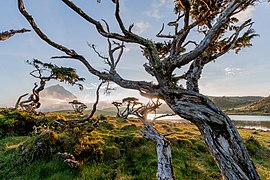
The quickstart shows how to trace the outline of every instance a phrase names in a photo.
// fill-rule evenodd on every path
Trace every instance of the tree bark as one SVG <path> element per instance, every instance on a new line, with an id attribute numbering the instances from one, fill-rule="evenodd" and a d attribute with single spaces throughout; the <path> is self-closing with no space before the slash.
<path id="1" fill-rule="evenodd" d="M 105 81 L 102 81 L 97 88 L 96 93 L 96 99 L 95 103 L 94 103 L 90 114 L 88 118 L 90 121 L 90 118 L 92 118 L 96 111 L 98 103 L 99 103 L 99 92 L 102 85 L 103 83 L 104 85 Z"/>
<path id="2" fill-rule="evenodd" d="M 171 152 L 170 143 L 165 137 L 165 136 L 159 133 L 158 132 L 148 121 L 141 117 L 138 117 L 142 122 L 144 124 L 145 130 L 141 130 L 141 133 L 145 138 L 153 140 L 156 144 L 157 157 L 158 161 L 158 180 L 173 180 L 175 179 L 172 165 L 172 157 Z"/>
<path id="3" fill-rule="evenodd" d="M 254 165 L 250 158 L 250 157 L 241 137 L 235 127 L 230 118 L 220 110 L 205 96 L 191 92 L 188 95 L 174 91 L 173 93 L 165 94 L 165 100 L 174 112 L 180 116 L 190 121 L 197 126 L 203 137 L 222 174 L 224 179 L 233 180 L 255 180 L 260 179 L 257 173 Z"/>

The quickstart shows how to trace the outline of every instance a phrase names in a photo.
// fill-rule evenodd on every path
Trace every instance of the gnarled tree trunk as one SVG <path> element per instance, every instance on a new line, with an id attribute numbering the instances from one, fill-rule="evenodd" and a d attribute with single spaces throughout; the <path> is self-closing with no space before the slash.
<path id="1" fill-rule="evenodd" d="M 156 146 L 157 157 L 158 161 L 158 170 L 157 174 L 158 176 L 158 180 L 173 180 L 175 179 L 172 165 L 172 157 L 171 152 L 170 143 L 165 137 L 165 135 L 160 134 L 148 121 L 141 117 L 138 117 L 142 122 L 144 124 L 145 130 L 141 130 L 141 133 L 145 138 L 150 139 L 155 142 Z"/>
<path id="2" fill-rule="evenodd" d="M 190 121 L 197 126 L 201 133 L 207 145 L 209 150 L 213 156 L 224 178 L 230 180 L 255 180 L 260 179 L 256 171 L 256 169 L 252 161 L 251 161 L 247 150 L 243 143 L 243 141 L 236 129 L 230 118 L 215 106 L 207 97 L 202 95 L 198 93 L 191 92 L 188 94 L 181 93 L 181 89 L 178 91 L 174 91 L 169 93 L 165 93 L 165 99 L 168 104 L 175 113 L 184 118 Z"/>

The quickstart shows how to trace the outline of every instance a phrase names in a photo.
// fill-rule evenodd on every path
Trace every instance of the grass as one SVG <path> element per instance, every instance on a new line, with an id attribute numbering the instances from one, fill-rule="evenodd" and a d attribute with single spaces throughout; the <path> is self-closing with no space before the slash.
<path id="1" fill-rule="evenodd" d="M 11 136 L 0 138 L 0 179 L 79 179 L 98 179 L 96 180 L 104 179 L 108 180 L 113 179 L 131 180 L 138 179 L 156 179 L 157 163 L 155 144 L 141 137 L 138 130 L 142 129 L 142 124 L 136 119 L 130 119 L 126 120 L 119 118 L 107 117 L 107 120 L 101 120 L 99 128 L 84 136 L 84 141 L 96 147 L 97 152 L 95 152 L 98 158 L 87 161 L 76 168 L 71 168 L 62 162 L 56 155 L 48 156 L 48 158 L 42 159 L 27 163 L 20 160 L 22 158 L 18 147 L 25 142 L 33 142 L 38 136 Z M 172 144 L 173 167 L 177 179 L 222 179 L 219 170 L 207 149 L 205 144 L 199 132 L 195 126 L 188 123 L 179 123 L 157 122 L 155 126 L 162 134 L 170 131 L 175 133 L 168 137 Z M 262 179 L 270 179 L 270 132 L 239 129 L 241 135 L 252 153 L 252 158 Z M 55 117 L 67 120 L 74 115 L 62 113 L 51 113 L 51 120 Z M 59 133 L 57 139 L 64 139 L 68 135 Z M 76 146 L 81 151 L 85 150 L 86 146 L 78 146 L 78 141 Z M 73 134 L 69 133 L 67 141 L 72 138 Z M 77 128 L 73 131 L 77 133 Z M 69 147 L 71 152 L 73 147 Z M 253 140 L 249 140 L 251 136 Z"/>

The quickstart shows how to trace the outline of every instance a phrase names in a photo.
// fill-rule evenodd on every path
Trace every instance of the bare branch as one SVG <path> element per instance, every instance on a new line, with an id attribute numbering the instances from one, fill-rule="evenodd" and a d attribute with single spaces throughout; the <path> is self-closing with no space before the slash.
<path id="1" fill-rule="evenodd" d="M 166 35 L 162 34 L 162 33 L 164 29 L 164 22 L 161 29 L 156 35 L 157 37 L 162 38 L 175 38 L 175 36 L 168 34 L 170 35 Z"/>
<path id="2" fill-rule="evenodd" d="M 131 28 L 129 28 L 130 31 L 128 31 L 125 27 L 123 22 L 120 16 L 120 9 L 119 0 L 115 0 L 116 7 L 115 8 L 115 16 L 119 26 L 121 30 L 125 35 L 128 35 L 133 34 L 131 32 Z"/>
<path id="3" fill-rule="evenodd" d="M 102 81 L 97 88 L 96 93 L 96 99 L 95 103 L 94 103 L 90 114 L 88 118 L 90 120 L 92 118 L 96 111 L 99 100 L 99 93 L 101 86 L 107 81 Z"/>
<path id="4" fill-rule="evenodd" d="M 23 0 L 18 0 L 18 4 L 20 12 L 21 12 L 28 21 L 34 30 L 38 35 L 39 37 L 52 46 L 57 49 L 64 52 L 68 55 L 77 55 L 75 52 L 59 44 L 54 42 L 47 37 L 41 30 L 37 25 L 34 20 L 32 16 L 25 10 L 25 8 Z"/>
<path id="5" fill-rule="evenodd" d="M 153 84 L 149 82 L 144 81 L 140 81 L 124 80 L 120 75 L 115 72 L 113 74 L 104 72 L 101 72 L 92 67 L 92 66 L 82 55 L 78 55 L 75 51 L 67 48 L 49 39 L 41 30 L 37 25 L 32 17 L 25 9 L 24 5 L 23 0 L 18 0 L 19 9 L 21 13 L 22 13 L 39 37 L 53 47 L 67 54 L 69 56 L 57 56 L 52 58 L 65 58 L 74 59 L 78 60 L 85 65 L 89 72 L 95 75 L 104 80 L 112 81 L 124 88 L 140 90 L 149 89 L 147 90 L 155 91 L 156 86 Z M 85 15 L 85 13 L 77 7 L 71 2 L 67 0 L 62 0 L 64 1 L 73 8 L 80 14 L 87 18 L 87 19 L 91 17 Z M 88 20 L 95 24 L 99 27 L 98 25 L 99 23 L 95 21 L 94 22 L 92 18 Z"/>
<path id="6" fill-rule="evenodd" d="M 174 132 L 170 132 L 172 133 L 162 134 L 160 134 L 164 137 L 165 137 L 175 134 Z"/>
<path id="7" fill-rule="evenodd" d="M 11 30 L 3 32 L 0 33 L 0 41 L 2 41 L 6 40 L 10 38 L 16 34 L 21 33 L 29 32 L 32 30 L 24 29 L 24 28 L 20 30 Z"/>
<path id="8" fill-rule="evenodd" d="M 123 35 L 121 35 L 117 33 L 106 32 L 100 22 L 94 19 L 88 15 L 81 9 L 72 2 L 73 1 L 67 0 L 62 0 L 63 2 L 75 12 L 88 22 L 94 25 L 95 25 L 97 31 L 103 36 L 109 38 L 117 39 L 117 40 L 129 42 L 138 43 L 145 46 L 147 45 L 146 40 L 132 33 L 127 31 L 123 25 L 120 26 L 122 26 L 121 29 L 123 28 L 124 32 L 129 34 L 129 36 Z M 117 11 L 117 9 L 119 6 L 119 2 L 117 8 L 117 2 L 116 2 L 116 11 L 115 13 L 119 15 L 119 9 Z M 121 21 L 120 15 L 117 20 L 121 25 L 122 19 Z M 130 29 L 131 31 L 131 28 Z"/>
<path id="9" fill-rule="evenodd" d="M 158 116 L 153 119 L 154 121 L 158 119 L 171 116 L 175 116 L 177 114 L 173 113 L 175 114 L 166 114 Z"/>
<path id="10" fill-rule="evenodd" d="M 110 31 L 110 29 L 108 23 L 103 19 L 101 20 L 105 23 L 108 34 Z"/>
<path id="11" fill-rule="evenodd" d="M 29 94 L 30 93 L 26 93 L 22 95 L 21 95 L 18 99 L 16 103 L 15 108 L 18 109 L 21 102 L 21 99 Z"/>
<path id="12" fill-rule="evenodd" d="M 185 47 L 189 44 L 191 43 L 195 45 L 197 48 L 198 44 L 194 41 L 189 41 L 187 42 L 182 46 Z"/>
<path id="13" fill-rule="evenodd" d="M 74 3 L 69 0 L 62 0 L 64 3 L 79 15 L 87 21 L 92 24 L 96 26 L 97 31 L 104 37 L 110 38 L 111 39 L 115 39 L 126 42 L 135 43 L 139 44 L 145 47 L 149 50 L 149 56 L 152 58 L 149 58 L 150 63 L 153 65 L 159 66 L 160 68 L 155 70 L 156 78 L 158 79 L 160 78 L 158 74 L 161 74 L 162 63 L 160 62 L 160 58 L 155 55 L 158 54 L 157 50 L 153 41 L 146 39 L 131 32 L 133 25 L 130 26 L 128 31 L 125 27 L 122 20 L 119 14 L 119 0 L 115 0 L 116 7 L 115 12 L 115 16 L 119 26 L 124 35 L 121 35 L 117 33 L 107 32 L 106 32 L 101 24 L 101 23 L 96 20 L 95 20 L 88 15 L 81 9 L 74 4 Z"/>
<path id="14" fill-rule="evenodd" d="M 92 45 L 88 43 L 87 43 L 89 47 L 93 49 L 94 51 L 98 56 L 99 57 L 104 60 L 105 60 L 106 63 L 109 63 L 109 58 L 102 55 L 97 51 L 95 46 L 93 43 Z M 111 66 L 110 63 L 109 65 Z"/>

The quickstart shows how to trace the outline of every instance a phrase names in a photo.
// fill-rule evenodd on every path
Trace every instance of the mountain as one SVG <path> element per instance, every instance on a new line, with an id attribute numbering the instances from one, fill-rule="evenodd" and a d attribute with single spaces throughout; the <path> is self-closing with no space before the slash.
<path id="1" fill-rule="evenodd" d="M 63 87 L 59 85 L 55 85 L 44 89 L 40 94 L 40 98 L 41 106 L 39 110 L 47 112 L 50 111 L 70 110 L 72 110 L 72 106 L 67 102 L 74 101 L 72 100 L 77 99 L 77 97 Z"/>
<path id="2" fill-rule="evenodd" d="M 71 100 L 76 99 L 78 98 L 70 92 L 68 91 L 63 87 L 58 84 L 57 85 L 51 86 L 47 88 L 45 88 L 42 92 L 41 90 L 40 97 L 42 98 L 59 99 L 67 99 Z"/>
<path id="3" fill-rule="evenodd" d="M 78 100 L 78 98 L 73 94 L 60 85 L 55 85 L 44 89 L 40 94 L 40 98 L 41 106 L 38 111 L 41 111 L 45 112 L 54 111 L 73 110 L 72 106 L 68 103 L 74 100 Z M 110 102 L 100 101 L 98 104 L 98 109 L 101 110 L 108 108 L 112 108 L 113 106 Z M 90 112 L 91 108 L 92 110 L 93 103 L 90 103 L 79 100 L 80 101 L 86 104 L 88 108 L 87 107 L 86 112 Z M 108 111 L 109 114 L 113 113 L 110 111 Z"/>

